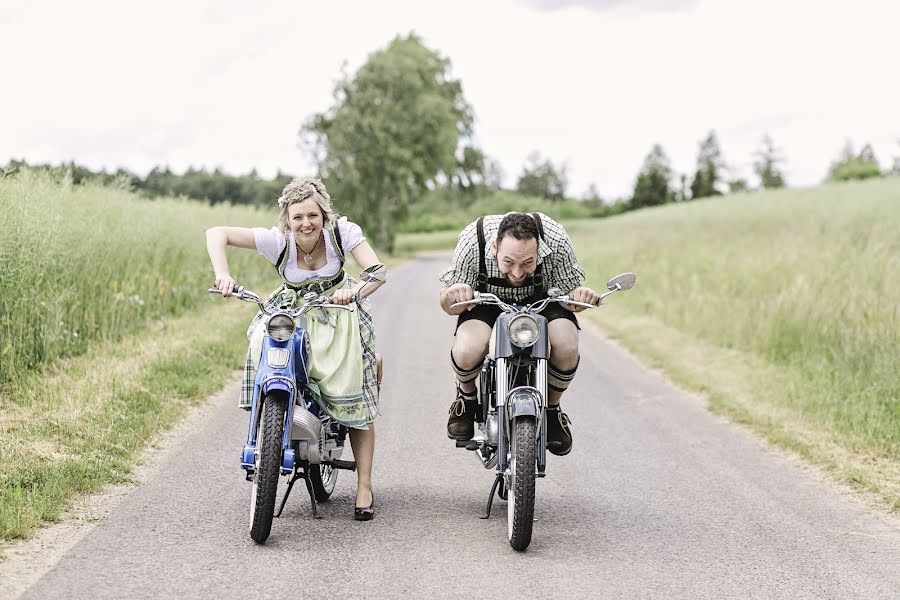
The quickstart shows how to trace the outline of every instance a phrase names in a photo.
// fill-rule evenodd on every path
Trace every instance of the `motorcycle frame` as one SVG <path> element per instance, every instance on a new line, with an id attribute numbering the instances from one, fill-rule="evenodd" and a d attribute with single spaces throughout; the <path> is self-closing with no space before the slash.
<path id="1" fill-rule="evenodd" d="M 287 394 L 288 399 L 283 428 L 281 470 L 282 475 L 290 474 L 295 468 L 295 453 L 292 440 L 293 413 L 296 403 L 297 395 L 301 394 L 308 380 L 308 359 L 305 327 L 296 327 L 293 336 L 284 342 L 279 342 L 268 335 L 268 321 L 280 315 L 292 318 L 288 311 L 276 311 L 267 316 L 262 326 L 265 327 L 260 359 L 254 384 L 246 444 L 243 446 L 241 467 L 249 472 L 255 468 L 255 453 L 257 442 L 257 435 L 263 402 L 266 395 L 273 390 L 279 390 Z M 269 365 L 269 349 L 279 349 L 286 350 L 289 356 L 286 364 L 282 367 Z"/>
<path id="2" fill-rule="evenodd" d="M 546 468 L 546 430 L 547 366 L 549 358 L 549 340 L 547 319 L 542 315 L 528 311 L 504 313 L 498 317 L 494 327 L 494 347 L 493 356 L 488 358 L 487 376 L 492 378 L 492 386 L 482 386 L 482 395 L 489 390 L 490 397 L 481 399 L 483 407 L 482 423 L 493 409 L 498 414 L 497 458 L 496 468 L 499 474 L 505 474 L 508 467 L 509 435 L 515 418 L 522 416 L 535 416 L 540 433 L 536 442 L 536 475 L 543 478 Z M 511 342 L 508 332 L 509 321 L 522 314 L 527 314 L 538 323 L 538 337 L 534 344 L 526 348 L 520 348 Z M 532 374 L 527 386 L 510 387 L 510 364 L 512 360 L 524 361 L 526 368 L 531 366 Z"/>

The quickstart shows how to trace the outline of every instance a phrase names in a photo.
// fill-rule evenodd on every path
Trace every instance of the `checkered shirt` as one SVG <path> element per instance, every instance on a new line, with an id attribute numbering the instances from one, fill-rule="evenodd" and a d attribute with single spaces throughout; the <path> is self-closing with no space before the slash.
<path id="1" fill-rule="evenodd" d="M 557 287 L 564 293 L 569 293 L 574 289 L 583 285 L 586 276 L 584 271 L 577 263 L 575 253 L 570 239 L 563 226 L 543 213 L 538 213 L 544 230 L 544 239 L 539 239 L 538 264 L 543 264 L 544 290 Z M 443 271 L 439 277 L 444 287 L 459 283 L 467 283 L 477 290 L 477 279 L 479 264 L 477 221 L 470 224 L 460 233 L 451 266 Z M 499 224 L 505 215 L 490 215 L 484 217 L 483 226 L 485 238 L 484 256 L 488 278 L 503 278 L 495 257 L 491 251 L 491 245 L 495 241 Z M 520 302 L 534 294 L 534 284 L 516 288 L 506 288 L 488 284 L 485 290 L 509 302 Z"/>

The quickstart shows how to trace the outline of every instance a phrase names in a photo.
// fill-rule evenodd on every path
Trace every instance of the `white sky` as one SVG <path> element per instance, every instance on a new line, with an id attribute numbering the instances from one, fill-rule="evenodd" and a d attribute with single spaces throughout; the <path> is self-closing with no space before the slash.
<path id="1" fill-rule="evenodd" d="M 268 178 L 279 168 L 298 175 L 312 171 L 309 161 L 297 147 L 299 127 L 308 116 L 331 106 L 333 85 L 345 61 L 351 72 L 396 35 L 416 31 L 429 47 L 449 58 L 475 113 L 477 143 L 502 165 L 511 187 L 531 151 L 569 166 L 569 195 L 581 196 L 592 182 L 605 198 L 629 194 L 640 165 L 654 143 L 661 143 L 677 171 L 693 174 L 699 142 L 711 128 L 717 131 L 725 159 L 751 180 L 752 154 L 767 131 L 784 152 L 789 185 L 818 184 L 846 141 L 872 143 L 883 168 L 900 154 L 900 3 L 889 0 L 756 0 L 517 0 L 433 2 L 407 0 L 245 3 L 208 0 L 139 2 L 101 1 L 0 0 L 0 165 L 11 158 L 54 163 L 71 159 L 94 168 L 123 166 L 144 175 L 153 165 L 168 165 L 178 173 L 193 164 L 241 175 L 254 167 Z"/>

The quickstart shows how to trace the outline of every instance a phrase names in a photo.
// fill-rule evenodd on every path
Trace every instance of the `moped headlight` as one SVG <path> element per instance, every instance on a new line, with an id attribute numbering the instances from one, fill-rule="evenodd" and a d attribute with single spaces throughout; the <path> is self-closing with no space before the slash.
<path id="1" fill-rule="evenodd" d="M 269 336 L 276 341 L 283 342 L 288 340 L 293 336 L 295 329 L 295 325 L 293 320 L 290 316 L 283 314 L 278 314 L 270 318 L 267 325 L 267 331 Z"/>
<path id="2" fill-rule="evenodd" d="M 537 341 L 539 329 L 538 323 L 533 317 L 524 314 L 517 316 L 510 320 L 508 327 L 508 332 L 511 342 L 516 346 L 520 348 L 526 348 L 531 346 Z"/>

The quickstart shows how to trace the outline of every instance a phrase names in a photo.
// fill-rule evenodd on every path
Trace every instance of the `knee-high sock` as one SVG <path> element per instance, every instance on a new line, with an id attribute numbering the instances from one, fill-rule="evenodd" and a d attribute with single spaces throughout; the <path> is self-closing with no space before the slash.
<path id="1" fill-rule="evenodd" d="M 574 377 L 576 371 L 578 367 L 578 363 L 570 370 L 563 370 L 548 362 L 548 387 L 553 390 L 561 393 L 567 389 Z"/>

